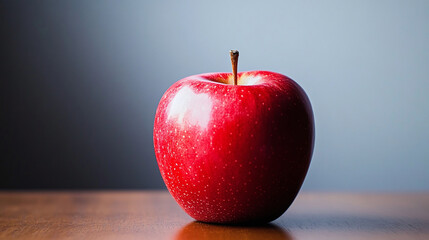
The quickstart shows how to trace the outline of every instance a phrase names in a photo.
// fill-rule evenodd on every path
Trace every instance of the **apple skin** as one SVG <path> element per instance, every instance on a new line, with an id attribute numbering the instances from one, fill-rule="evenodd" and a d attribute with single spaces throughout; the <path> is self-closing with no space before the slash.
<path id="1" fill-rule="evenodd" d="M 301 87 L 287 76 L 265 70 L 238 73 L 238 85 L 230 85 L 232 73 L 211 73 L 191 76 L 178 81 L 169 88 L 161 99 L 156 113 L 154 125 L 154 142 L 155 152 L 160 171 L 168 190 L 181 207 L 194 219 L 204 222 L 226 224 L 257 224 L 270 222 L 283 214 L 292 203 L 299 191 L 308 170 L 312 155 L 314 143 L 314 121 L 310 101 Z"/>

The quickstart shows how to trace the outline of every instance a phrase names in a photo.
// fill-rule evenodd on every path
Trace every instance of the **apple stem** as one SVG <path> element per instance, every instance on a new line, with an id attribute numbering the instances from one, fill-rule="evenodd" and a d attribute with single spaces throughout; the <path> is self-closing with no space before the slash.
<path id="1" fill-rule="evenodd" d="M 234 78 L 234 85 L 237 85 L 237 71 L 238 63 L 239 51 L 237 50 L 230 50 L 230 55 L 231 59 L 232 67 Z"/>

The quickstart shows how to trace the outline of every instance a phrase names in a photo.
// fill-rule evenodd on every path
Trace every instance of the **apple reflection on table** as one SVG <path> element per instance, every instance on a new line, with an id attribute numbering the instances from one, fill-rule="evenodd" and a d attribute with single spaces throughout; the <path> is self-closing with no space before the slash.
<path id="1" fill-rule="evenodd" d="M 202 240 L 217 239 L 230 240 L 245 239 L 249 240 L 256 239 L 284 240 L 292 240 L 291 234 L 279 227 L 274 224 L 267 224 L 255 226 L 229 226 L 223 225 L 209 224 L 195 221 L 188 224 L 178 231 L 175 237 L 176 240 L 190 240 L 195 239 Z"/>

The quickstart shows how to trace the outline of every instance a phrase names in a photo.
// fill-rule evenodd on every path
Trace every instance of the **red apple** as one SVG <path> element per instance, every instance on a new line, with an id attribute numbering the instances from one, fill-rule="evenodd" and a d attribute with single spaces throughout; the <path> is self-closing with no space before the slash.
<path id="1" fill-rule="evenodd" d="M 181 207 L 194 219 L 205 222 L 230 224 L 263 223 L 274 220 L 284 213 L 296 197 L 306 175 L 311 159 L 314 142 L 314 123 L 312 109 L 308 98 L 303 90 L 296 82 L 281 74 L 267 71 L 255 71 L 236 73 L 236 66 L 233 73 L 209 73 L 187 77 L 173 84 L 166 92 L 161 99 L 156 113 L 154 125 L 154 147 L 160 171 L 168 190 Z"/>

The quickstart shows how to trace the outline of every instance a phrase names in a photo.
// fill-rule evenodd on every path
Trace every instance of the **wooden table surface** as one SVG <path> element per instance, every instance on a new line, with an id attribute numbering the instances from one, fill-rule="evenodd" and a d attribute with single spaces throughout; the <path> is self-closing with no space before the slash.
<path id="1" fill-rule="evenodd" d="M 110 191 L 58 192 L 4 192 L 0 193 L 0 239 L 174 239 L 178 240 L 189 239 L 321 239 L 429 239 L 429 193 L 391 194 L 307 193 L 301 192 L 291 207 L 284 215 L 270 224 L 256 227 L 235 227 L 207 224 L 196 222 L 185 214 L 166 191 Z"/>

